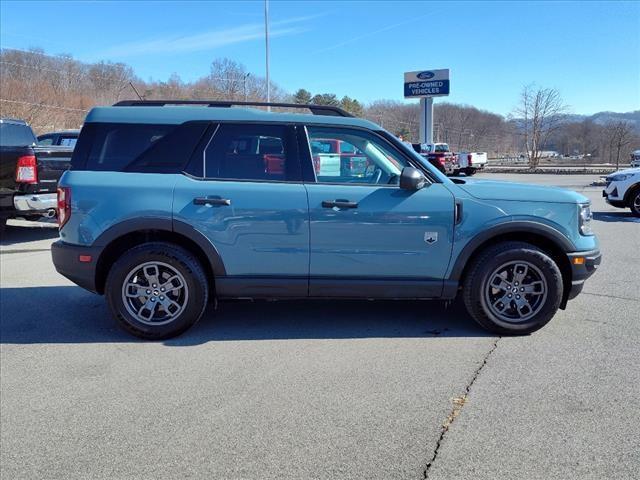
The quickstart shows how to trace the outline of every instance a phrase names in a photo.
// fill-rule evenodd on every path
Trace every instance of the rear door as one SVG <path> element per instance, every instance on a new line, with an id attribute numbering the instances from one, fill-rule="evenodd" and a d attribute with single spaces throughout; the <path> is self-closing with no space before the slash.
<path id="1" fill-rule="evenodd" d="M 437 297 L 441 295 L 444 276 L 448 266 L 453 241 L 454 219 L 454 196 L 442 183 L 432 183 L 417 192 L 399 189 L 399 176 L 403 168 L 410 165 L 407 158 L 385 139 L 369 131 L 349 128 L 308 126 L 307 130 L 310 144 L 318 139 L 335 140 L 352 145 L 353 151 L 366 158 L 364 172 L 359 163 L 356 168 L 344 169 L 339 176 L 316 173 L 315 182 L 307 183 L 311 224 L 310 281 L 309 288 L 311 296 L 348 297 Z"/>
<path id="2" fill-rule="evenodd" d="M 174 193 L 174 223 L 193 228 L 206 236 L 218 252 L 226 273 L 216 278 L 216 293 L 223 297 L 289 296 L 295 297 L 308 295 L 309 249 L 309 228 L 307 194 L 301 179 L 301 169 L 294 126 L 271 124 L 242 124 L 224 123 L 212 129 L 213 133 L 203 140 L 201 149 L 197 149 L 187 170 L 190 175 L 178 176 Z"/>

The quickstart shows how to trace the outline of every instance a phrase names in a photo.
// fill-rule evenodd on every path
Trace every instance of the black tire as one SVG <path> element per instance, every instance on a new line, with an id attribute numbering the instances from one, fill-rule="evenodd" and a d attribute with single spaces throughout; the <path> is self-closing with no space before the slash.
<path id="1" fill-rule="evenodd" d="M 4 234 L 6 228 L 7 218 L 5 217 L 0 217 L 0 234 Z"/>
<path id="2" fill-rule="evenodd" d="M 112 314 L 123 329 L 136 336 L 148 340 L 159 340 L 178 336 L 194 325 L 202 317 L 208 301 L 208 280 L 200 262 L 186 250 L 174 244 L 162 242 L 152 242 L 135 247 L 125 252 L 112 266 L 107 277 L 105 292 Z M 174 319 L 164 320 L 169 323 L 159 325 L 153 324 L 153 319 L 146 323 L 137 318 L 130 310 L 131 306 L 125 305 L 123 285 L 132 272 L 155 262 L 169 271 L 173 270 L 181 275 L 186 285 L 180 294 L 184 296 L 175 300 L 182 302 L 181 310 Z M 148 312 L 165 312 L 159 302 Z M 139 297 L 130 302 L 138 301 L 142 298 L 146 298 L 151 302 L 151 297 Z M 161 281 L 166 280 L 165 276 Z"/>
<path id="3" fill-rule="evenodd" d="M 474 168 L 466 168 L 465 170 L 465 174 L 468 176 L 472 176 L 476 173 L 476 169 Z"/>
<path id="4" fill-rule="evenodd" d="M 558 266 L 548 254 L 533 245 L 523 242 L 510 241 L 500 243 L 488 248 L 480 253 L 470 266 L 463 284 L 463 295 L 465 306 L 472 317 L 484 328 L 496 333 L 510 335 L 522 335 L 536 331 L 548 323 L 558 310 L 562 299 L 563 287 L 562 275 Z M 511 287 L 518 288 L 527 286 L 522 282 L 520 286 L 511 279 L 506 282 L 510 287 L 506 289 L 499 288 L 491 289 L 488 282 L 495 278 L 492 274 L 511 262 L 526 262 L 531 268 L 526 271 L 545 283 L 544 294 L 536 293 L 529 295 L 519 292 L 511 293 Z M 504 299 L 506 295 L 518 295 L 518 299 L 522 298 L 524 302 L 539 302 L 529 312 L 530 317 L 522 321 L 518 320 L 509 321 L 499 317 L 499 313 L 492 311 L 504 304 L 499 300 L 494 303 L 494 307 L 490 306 L 492 291 L 500 296 L 504 290 Z M 505 311 L 518 313 L 520 309 L 515 302 L 515 298 L 509 297 Z"/>
<path id="5" fill-rule="evenodd" d="M 629 202 L 629 207 L 633 215 L 640 218 L 640 187 L 638 187 L 633 191 L 631 192 Z"/>

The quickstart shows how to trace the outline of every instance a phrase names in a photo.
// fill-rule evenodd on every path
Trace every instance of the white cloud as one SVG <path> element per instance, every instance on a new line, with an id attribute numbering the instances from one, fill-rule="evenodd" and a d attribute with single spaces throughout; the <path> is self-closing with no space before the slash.
<path id="1" fill-rule="evenodd" d="M 208 50 L 230 45 L 264 38 L 264 23 L 253 23 L 231 28 L 188 35 L 167 35 L 160 38 L 143 40 L 115 45 L 94 55 L 98 57 L 117 58 L 157 54 L 193 52 Z M 308 31 L 308 28 L 300 24 L 316 16 L 308 16 L 289 19 L 270 23 L 270 37 L 279 37 L 298 34 Z"/>

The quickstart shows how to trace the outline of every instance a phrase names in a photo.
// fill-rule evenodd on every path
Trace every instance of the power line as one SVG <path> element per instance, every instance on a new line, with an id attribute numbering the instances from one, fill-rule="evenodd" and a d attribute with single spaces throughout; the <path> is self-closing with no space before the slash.
<path id="1" fill-rule="evenodd" d="M 20 68 L 24 68 L 33 69 L 33 70 L 50 72 L 68 76 L 85 78 L 87 79 L 96 78 L 100 78 L 110 80 L 114 80 L 113 76 L 93 74 L 88 72 L 69 72 L 62 70 L 50 69 L 50 68 L 21 64 L 12 62 L 0 61 L 0 64 L 8 65 L 13 66 Z"/>
<path id="2" fill-rule="evenodd" d="M 34 103 L 30 102 L 20 101 L 11 100 L 0 98 L 0 102 L 10 103 L 15 104 L 20 104 L 39 107 L 64 110 L 71 111 L 86 112 L 90 111 L 87 109 L 81 109 L 68 107 L 64 107 L 46 104 Z"/>
<path id="3" fill-rule="evenodd" d="M 22 49 L 9 47 L 1 47 L 0 51 L 4 51 L 6 50 L 10 51 L 14 51 L 33 54 L 33 55 L 37 55 L 44 56 L 52 58 L 58 58 L 71 59 L 71 55 L 64 55 L 60 54 L 56 55 L 46 54 L 42 52 L 31 50 Z"/>

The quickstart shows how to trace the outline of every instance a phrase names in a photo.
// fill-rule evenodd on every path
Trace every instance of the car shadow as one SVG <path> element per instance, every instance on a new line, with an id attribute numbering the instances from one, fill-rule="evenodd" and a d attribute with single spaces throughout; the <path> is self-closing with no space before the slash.
<path id="1" fill-rule="evenodd" d="M 8 223 L 0 233 L 0 246 L 8 246 L 28 242 L 58 238 L 58 233 L 57 224 L 53 223 L 37 222 L 20 222 L 19 226 Z"/>
<path id="2" fill-rule="evenodd" d="M 166 345 L 180 347 L 220 341 L 314 339 L 385 338 L 483 337 L 492 336 L 483 330 L 471 319 L 462 305 L 455 303 L 447 307 L 444 302 L 428 301 L 406 301 L 292 300 L 288 301 L 224 301 L 219 303 L 217 310 L 211 305 L 200 322 L 180 337 L 164 341 Z M 136 338 L 119 329 L 110 314 L 104 298 L 73 286 L 0 288 L 0 344 L 137 342 Z"/>
<path id="3" fill-rule="evenodd" d="M 604 212 L 592 212 L 593 220 L 605 222 L 629 222 L 640 223 L 640 217 L 636 217 L 629 211 L 618 211 L 614 212 L 606 211 Z"/>

